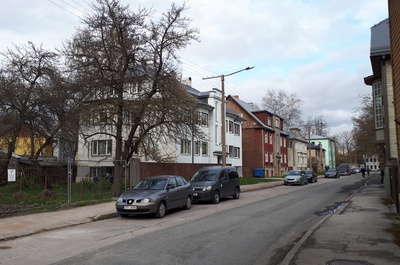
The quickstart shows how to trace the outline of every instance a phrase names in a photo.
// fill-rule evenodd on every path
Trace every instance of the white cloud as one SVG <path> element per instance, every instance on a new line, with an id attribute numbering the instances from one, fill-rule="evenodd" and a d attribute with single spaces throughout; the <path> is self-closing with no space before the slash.
<path id="1" fill-rule="evenodd" d="M 202 80 L 203 77 L 230 73 L 252 65 L 256 68 L 226 78 L 226 91 L 230 94 L 237 94 L 244 100 L 261 105 L 261 100 L 267 88 L 281 88 L 295 93 L 306 101 L 303 110 L 304 121 L 310 116 L 324 115 L 333 134 L 338 134 L 342 130 L 351 130 L 354 110 L 359 104 L 358 95 L 370 92 L 370 88 L 364 85 L 363 78 L 371 74 L 369 56 L 370 28 L 387 17 L 387 1 L 364 0 L 240 0 L 187 0 L 188 9 L 185 14 L 193 20 L 191 26 L 199 28 L 201 42 L 196 42 L 181 52 L 183 76 L 192 76 L 194 87 L 202 91 L 221 87 L 220 79 Z M 70 38 L 80 24 L 80 20 L 88 10 L 87 1 L 57 0 L 39 0 L 31 1 L 15 0 L 3 3 L 0 12 L 0 48 L 12 47 L 13 43 L 18 45 L 25 44 L 30 40 L 49 48 L 60 46 L 63 40 Z M 172 2 L 153 0 L 122 0 L 135 12 L 139 6 L 152 7 L 159 11 L 165 11 Z M 184 0 L 178 0 L 179 5 Z"/>

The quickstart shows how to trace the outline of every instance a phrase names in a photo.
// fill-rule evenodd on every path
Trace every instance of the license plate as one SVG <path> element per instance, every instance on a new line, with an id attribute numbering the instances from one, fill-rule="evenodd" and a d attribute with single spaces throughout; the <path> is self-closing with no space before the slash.
<path id="1" fill-rule="evenodd" d="M 198 194 L 197 193 L 193 193 L 193 196 L 198 196 Z"/>
<path id="2" fill-rule="evenodd" d="M 124 209 L 127 210 L 136 210 L 137 208 L 137 206 L 124 206 Z"/>

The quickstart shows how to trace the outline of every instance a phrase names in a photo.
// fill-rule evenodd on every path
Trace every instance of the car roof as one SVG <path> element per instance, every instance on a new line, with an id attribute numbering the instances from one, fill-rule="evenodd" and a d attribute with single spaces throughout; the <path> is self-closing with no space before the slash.
<path id="1" fill-rule="evenodd" d="M 175 175 L 156 175 L 158 176 L 154 176 L 143 178 L 146 179 L 169 179 L 175 177 L 181 177 L 183 176 Z"/>
<path id="2" fill-rule="evenodd" d="M 210 170 L 215 169 L 213 170 L 222 169 L 226 169 L 235 170 L 237 169 L 233 166 L 206 166 L 208 167 L 203 167 L 199 169 L 199 171 L 202 170 Z"/>

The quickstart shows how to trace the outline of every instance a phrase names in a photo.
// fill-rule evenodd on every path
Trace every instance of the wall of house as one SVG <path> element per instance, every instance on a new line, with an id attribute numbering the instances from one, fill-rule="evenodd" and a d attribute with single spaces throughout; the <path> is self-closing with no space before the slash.
<path id="1" fill-rule="evenodd" d="M 386 77 L 387 101 L 386 103 L 388 118 L 386 119 L 385 126 L 388 126 L 388 132 L 390 148 L 390 157 L 398 158 L 397 150 L 396 129 L 394 119 L 395 121 L 395 109 L 393 103 L 393 96 L 394 98 L 393 89 L 392 66 L 390 61 L 386 61 L 384 70 L 385 72 Z"/>
<path id="2" fill-rule="evenodd" d="M 263 130 L 245 129 L 242 132 L 242 138 L 244 143 L 247 143 L 244 147 L 242 152 L 243 156 L 243 175 L 249 177 L 254 176 L 254 168 L 260 168 L 264 165 L 263 146 Z"/>

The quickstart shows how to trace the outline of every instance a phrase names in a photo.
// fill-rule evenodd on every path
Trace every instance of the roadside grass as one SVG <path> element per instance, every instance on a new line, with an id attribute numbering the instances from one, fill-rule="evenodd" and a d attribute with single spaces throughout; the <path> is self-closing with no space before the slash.
<path id="1" fill-rule="evenodd" d="M 271 182 L 278 181 L 282 181 L 282 177 L 264 178 L 247 177 L 243 177 L 241 178 L 240 179 L 240 185 L 250 185 L 260 183 Z"/>
<path id="2" fill-rule="evenodd" d="M 51 185 L 46 185 L 31 178 L 25 178 L 22 182 L 10 183 L 4 186 L 0 186 L 0 217 L 40 212 L 53 211 L 103 202 L 112 201 L 111 183 L 105 180 L 95 183 L 88 181 L 84 181 L 72 184 L 69 191 L 66 184 L 53 183 Z"/>

